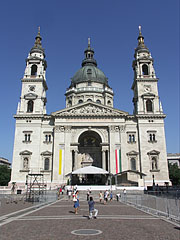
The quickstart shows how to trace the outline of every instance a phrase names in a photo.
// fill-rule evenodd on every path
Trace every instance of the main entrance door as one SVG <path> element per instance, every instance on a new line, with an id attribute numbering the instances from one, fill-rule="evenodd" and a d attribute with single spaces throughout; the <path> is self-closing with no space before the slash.
<path id="1" fill-rule="evenodd" d="M 101 154 L 102 149 L 101 145 L 102 141 L 100 135 L 93 131 L 86 131 L 80 135 L 79 140 L 78 138 L 79 148 L 78 146 L 79 153 L 84 154 L 86 158 L 85 161 L 89 158 L 89 161 L 92 163 L 89 165 L 95 166 L 101 168 L 102 168 L 102 152 Z"/>

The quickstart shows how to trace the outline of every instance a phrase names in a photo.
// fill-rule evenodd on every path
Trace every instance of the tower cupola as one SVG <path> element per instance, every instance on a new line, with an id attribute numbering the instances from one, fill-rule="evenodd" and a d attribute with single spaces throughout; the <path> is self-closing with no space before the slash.
<path id="1" fill-rule="evenodd" d="M 137 39 L 138 41 L 138 46 L 135 50 L 135 53 L 139 53 L 144 52 L 149 53 L 149 50 L 144 43 L 144 38 L 141 31 L 141 26 L 139 26 L 139 35 Z"/>
<path id="2" fill-rule="evenodd" d="M 82 67 L 86 65 L 93 65 L 97 67 L 97 63 L 95 59 L 94 58 L 94 50 L 91 48 L 90 43 L 90 38 L 88 38 L 88 48 L 84 51 L 85 57 L 85 58 L 82 62 Z"/>
<path id="3" fill-rule="evenodd" d="M 40 53 L 44 55 L 45 58 L 44 48 L 43 50 L 41 42 L 42 38 L 40 34 L 40 26 L 38 29 L 38 33 L 35 39 L 35 41 L 34 45 L 30 51 L 30 54 L 35 53 Z"/>

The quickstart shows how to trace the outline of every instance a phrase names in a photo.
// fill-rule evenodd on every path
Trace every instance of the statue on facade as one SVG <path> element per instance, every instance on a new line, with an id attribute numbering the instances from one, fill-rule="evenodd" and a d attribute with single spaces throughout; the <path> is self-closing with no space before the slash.
<path id="1" fill-rule="evenodd" d="M 91 166 L 92 166 L 93 161 L 94 161 L 92 157 L 91 158 L 90 154 L 86 153 L 84 154 L 83 154 L 81 163 L 82 167 Z"/>

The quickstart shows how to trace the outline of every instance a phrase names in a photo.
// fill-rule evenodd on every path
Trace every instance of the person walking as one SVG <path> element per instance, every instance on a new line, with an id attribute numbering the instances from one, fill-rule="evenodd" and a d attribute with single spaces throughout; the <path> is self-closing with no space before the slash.
<path id="1" fill-rule="evenodd" d="M 70 188 L 68 191 L 68 199 L 70 200 L 72 192 L 72 190 Z"/>
<path id="2" fill-rule="evenodd" d="M 114 200 L 113 199 L 113 194 L 111 190 L 110 195 L 110 201 Z"/>
<path id="3" fill-rule="evenodd" d="M 126 203 L 126 189 L 124 187 L 123 194 L 124 200 Z"/>
<path id="4" fill-rule="evenodd" d="M 79 192 L 77 190 L 75 194 L 73 197 L 74 206 L 75 210 L 75 214 L 78 214 L 78 210 L 80 205 L 79 202 L 79 194 L 78 196 Z"/>
<path id="5" fill-rule="evenodd" d="M 101 190 L 99 194 L 99 201 L 102 202 L 103 198 L 103 194 Z"/>
<path id="6" fill-rule="evenodd" d="M 88 189 L 87 194 L 87 201 L 89 201 L 90 193 Z"/>
<path id="7" fill-rule="evenodd" d="M 106 204 L 108 200 L 109 193 L 107 189 L 104 194 L 104 204 Z"/>
<path id="8" fill-rule="evenodd" d="M 93 219 L 92 218 L 94 212 L 94 219 L 96 219 L 97 218 L 98 210 L 94 208 L 95 201 L 94 203 L 93 197 L 90 197 L 90 200 L 88 201 L 89 209 L 89 219 Z"/>

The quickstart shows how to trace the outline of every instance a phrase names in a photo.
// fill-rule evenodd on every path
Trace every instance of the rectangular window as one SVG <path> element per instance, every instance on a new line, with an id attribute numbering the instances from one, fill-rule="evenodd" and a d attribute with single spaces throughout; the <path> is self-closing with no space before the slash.
<path id="1" fill-rule="evenodd" d="M 28 143 L 32 142 L 31 141 L 31 135 L 32 131 L 23 131 L 24 135 L 24 139 L 23 142 Z"/>
<path id="2" fill-rule="evenodd" d="M 28 157 L 24 157 L 23 160 L 23 170 L 28 170 L 29 168 L 29 158 Z"/>
<path id="3" fill-rule="evenodd" d="M 148 142 L 152 142 L 153 144 L 153 142 L 157 142 L 156 137 L 156 131 L 147 131 L 148 135 Z"/>
<path id="4" fill-rule="evenodd" d="M 136 143 L 136 132 L 127 132 L 127 142 L 130 143 Z"/>
<path id="5" fill-rule="evenodd" d="M 50 144 L 48 143 L 52 143 L 53 137 L 53 133 L 50 131 L 46 131 L 42 133 L 44 134 L 44 139 L 43 143 Z"/>
<path id="6" fill-rule="evenodd" d="M 49 166 L 50 162 L 49 158 L 45 158 L 44 163 L 44 170 L 47 170 L 45 171 L 49 170 Z"/>

